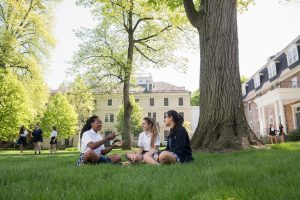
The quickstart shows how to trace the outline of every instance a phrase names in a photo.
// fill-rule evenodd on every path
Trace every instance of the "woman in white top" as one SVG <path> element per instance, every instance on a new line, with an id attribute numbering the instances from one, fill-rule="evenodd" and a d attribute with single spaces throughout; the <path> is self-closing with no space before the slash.
<path id="1" fill-rule="evenodd" d="M 121 160 L 121 156 L 116 154 L 109 156 L 104 156 L 107 154 L 116 146 L 122 146 L 124 142 L 120 141 L 115 143 L 111 146 L 107 148 L 105 148 L 104 143 L 107 141 L 115 139 L 115 137 L 118 135 L 114 132 L 104 138 L 99 134 L 97 132 L 101 130 L 102 126 L 102 122 L 99 118 L 99 117 L 94 115 L 87 120 L 81 132 L 81 144 L 80 157 L 77 162 L 78 167 L 79 166 L 86 163 L 98 164 L 103 163 L 116 163 L 120 161 Z"/>
<path id="2" fill-rule="evenodd" d="M 54 153 L 55 151 L 56 153 L 57 138 L 57 130 L 55 126 L 53 126 L 52 129 L 50 143 L 50 154 Z"/>
<path id="3" fill-rule="evenodd" d="M 25 127 L 23 125 L 20 129 L 19 134 L 18 144 L 20 145 L 20 155 L 23 155 L 24 145 L 26 145 L 27 141 L 27 137 L 28 133 Z"/>
<path id="4" fill-rule="evenodd" d="M 138 146 L 139 146 L 138 150 L 136 153 L 130 152 L 126 153 L 126 157 L 132 162 L 144 162 L 150 164 L 158 164 L 154 160 L 152 155 L 157 152 L 160 145 L 160 140 L 155 121 L 154 119 L 149 117 L 145 117 L 142 122 L 142 126 L 143 132 L 139 134 L 138 142 Z"/>

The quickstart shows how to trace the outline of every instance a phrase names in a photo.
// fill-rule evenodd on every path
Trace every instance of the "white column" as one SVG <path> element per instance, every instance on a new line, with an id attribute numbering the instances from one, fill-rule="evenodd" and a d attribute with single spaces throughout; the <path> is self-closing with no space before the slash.
<path id="1" fill-rule="evenodd" d="M 263 128 L 263 122 L 262 113 L 262 109 L 260 106 L 258 109 L 259 120 L 260 134 L 262 137 L 264 135 Z"/>
<path id="2" fill-rule="evenodd" d="M 284 128 L 284 132 L 286 133 L 287 129 L 286 125 L 287 127 L 286 120 L 284 111 L 284 107 L 283 102 L 282 100 L 279 100 L 279 113 L 281 121 L 281 125 L 282 124 Z"/>
<path id="3" fill-rule="evenodd" d="M 265 137 L 267 135 L 266 124 L 265 111 L 263 105 L 261 109 L 262 111 L 262 117 L 263 121 L 262 119 L 263 124 L 262 127 L 264 135 Z"/>
<path id="4" fill-rule="evenodd" d="M 274 126 L 275 129 L 278 130 L 279 130 L 279 125 L 280 121 L 279 118 L 279 114 L 278 101 L 276 101 L 274 102 L 275 114 L 275 118 L 276 124 Z"/>

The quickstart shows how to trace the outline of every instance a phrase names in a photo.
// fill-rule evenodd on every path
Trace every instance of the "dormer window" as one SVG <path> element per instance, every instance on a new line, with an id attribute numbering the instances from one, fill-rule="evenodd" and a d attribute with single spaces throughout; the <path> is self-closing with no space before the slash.
<path id="1" fill-rule="evenodd" d="M 296 44 L 293 44 L 288 50 L 286 54 L 287 55 L 287 59 L 288 65 L 289 66 L 299 60 L 299 58 L 297 46 Z"/>
<path id="2" fill-rule="evenodd" d="M 153 83 L 152 82 L 148 82 L 147 85 L 147 91 L 152 91 L 153 89 Z"/>
<path id="3" fill-rule="evenodd" d="M 254 77 L 254 82 L 255 88 L 259 87 L 261 83 L 260 80 L 260 76 L 263 74 L 260 73 L 258 74 Z"/>
<path id="4" fill-rule="evenodd" d="M 268 71 L 269 79 L 273 78 L 277 73 L 276 67 L 276 63 L 275 62 L 271 62 L 269 66 L 268 67 Z"/>
<path id="5" fill-rule="evenodd" d="M 247 93 L 246 89 L 248 85 L 249 84 L 242 84 L 242 96 L 245 96 Z"/>

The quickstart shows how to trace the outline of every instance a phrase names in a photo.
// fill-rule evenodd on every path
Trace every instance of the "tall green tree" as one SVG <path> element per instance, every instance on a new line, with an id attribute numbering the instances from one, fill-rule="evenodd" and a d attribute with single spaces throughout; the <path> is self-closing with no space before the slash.
<path id="1" fill-rule="evenodd" d="M 55 42 L 51 32 L 52 22 L 52 7 L 58 0 L 2 0 L 0 3 L 0 67 L 5 68 L 12 68 L 18 75 L 33 71 L 35 70 L 42 60 L 47 55 L 49 48 L 53 46 Z"/>
<path id="2" fill-rule="evenodd" d="M 174 56 L 172 53 L 177 47 L 174 41 L 175 36 L 181 34 L 173 28 L 180 24 L 183 17 L 182 13 L 174 13 L 168 12 L 168 9 L 157 11 L 153 10 L 150 4 L 144 0 L 77 0 L 79 4 L 87 6 L 91 8 L 93 14 L 100 23 L 93 29 L 83 29 L 77 33 L 78 37 L 82 39 L 83 43 L 74 57 L 74 70 L 81 71 L 79 67 L 84 67 L 86 72 L 92 83 L 96 85 L 100 85 L 101 89 L 107 84 L 114 82 L 123 85 L 124 117 L 124 134 L 126 141 L 123 147 L 125 149 L 131 148 L 130 133 L 131 135 L 131 115 L 133 107 L 130 102 L 129 97 L 129 89 L 133 73 L 142 66 L 163 66 L 175 63 L 179 66 L 183 66 L 185 60 Z"/>
<path id="3" fill-rule="evenodd" d="M 130 118 L 131 124 L 131 129 L 134 135 L 136 135 L 142 132 L 142 130 L 141 125 L 143 116 L 143 112 L 138 103 L 136 103 L 134 97 L 132 96 L 130 96 L 130 101 L 133 107 L 131 115 L 131 120 Z M 117 122 L 116 127 L 118 132 L 122 134 L 123 137 L 124 133 L 124 104 L 122 104 L 121 106 L 120 104 L 119 110 L 117 116 Z"/>
<path id="4" fill-rule="evenodd" d="M 198 89 L 194 91 L 191 96 L 190 102 L 191 106 L 199 106 L 200 104 L 200 93 L 199 89 Z"/>
<path id="5" fill-rule="evenodd" d="M 18 80 L 17 77 L 10 72 L 9 71 L 3 72 L 5 70 L 1 69 L 0 70 L 3 73 L 0 73 L 0 140 L 5 141 L 11 141 L 18 136 L 18 132 L 20 128 L 20 126 L 25 125 L 23 126 L 28 127 L 31 118 L 28 104 L 26 100 L 25 88 L 23 86 Z"/>
<path id="6" fill-rule="evenodd" d="M 245 117 L 240 82 L 238 47 L 237 18 L 237 6 L 243 11 L 253 0 L 203 0 L 199 1 L 189 0 L 148 0 L 163 8 L 166 6 L 173 7 L 177 7 L 183 4 L 185 11 L 190 22 L 198 31 L 200 43 L 200 89 L 201 93 L 200 104 L 201 111 L 197 128 L 191 141 L 193 148 L 201 149 L 216 150 L 240 149 L 249 147 L 251 145 L 262 144 L 248 125 Z"/>
<path id="7" fill-rule="evenodd" d="M 46 136 L 49 136 L 52 126 L 56 126 L 56 127 L 58 131 L 58 137 L 63 138 L 68 138 L 68 137 L 76 134 L 77 132 L 78 115 L 75 111 L 74 107 L 69 103 L 65 95 L 59 93 L 55 95 L 50 97 L 50 100 L 45 111 L 42 119 L 41 120 L 41 127 L 44 131 Z"/>
<path id="8" fill-rule="evenodd" d="M 80 143 L 80 131 L 84 124 L 87 118 L 90 117 L 95 109 L 95 104 L 93 95 L 91 90 L 88 86 L 88 85 L 84 83 L 83 79 L 78 76 L 77 76 L 74 81 L 68 88 L 67 94 L 67 98 L 70 104 L 74 107 L 75 111 L 78 115 L 78 144 L 79 147 Z"/>

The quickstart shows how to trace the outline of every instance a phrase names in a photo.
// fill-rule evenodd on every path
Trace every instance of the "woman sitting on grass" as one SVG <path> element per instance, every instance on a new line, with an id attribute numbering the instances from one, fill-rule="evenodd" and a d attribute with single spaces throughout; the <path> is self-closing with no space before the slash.
<path id="1" fill-rule="evenodd" d="M 158 152 L 158 149 L 160 145 L 160 140 L 155 121 L 154 119 L 149 117 L 145 117 L 142 122 L 142 126 L 143 132 L 139 134 L 138 142 L 138 146 L 139 146 L 138 150 L 136 153 L 130 152 L 126 153 L 126 157 L 132 162 L 144 162 L 150 164 L 157 164 L 157 162 L 153 159 L 152 155 L 153 155 Z"/>
<path id="2" fill-rule="evenodd" d="M 171 128 L 170 131 L 168 138 L 167 145 L 166 149 L 164 151 L 160 152 L 158 159 L 159 163 L 165 164 L 169 164 L 179 162 L 183 163 L 193 161 L 192 152 L 190 145 L 190 140 L 188 134 L 186 130 L 182 125 L 184 120 L 176 111 L 172 110 L 168 111 L 164 121 L 166 126 L 168 126 Z"/>
<path id="3" fill-rule="evenodd" d="M 111 146 L 107 148 L 104 147 L 104 143 L 107 141 L 115 139 L 117 135 L 115 132 L 111 133 L 111 134 L 104 138 L 102 138 L 100 134 L 96 133 L 101 130 L 102 126 L 102 122 L 99 118 L 99 117 L 94 115 L 87 120 L 81 132 L 81 146 L 80 157 L 77 162 L 78 167 L 79 166 L 86 163 L 98 164 L 101 163 L 116 163 L 120 161 L 121 160 L 121 156 L 116 154 L 109 156 L 104 156 L 108 153 L 116 146 L 122 146 L 124 142 L 120 141 L 115 143 Z"/>

